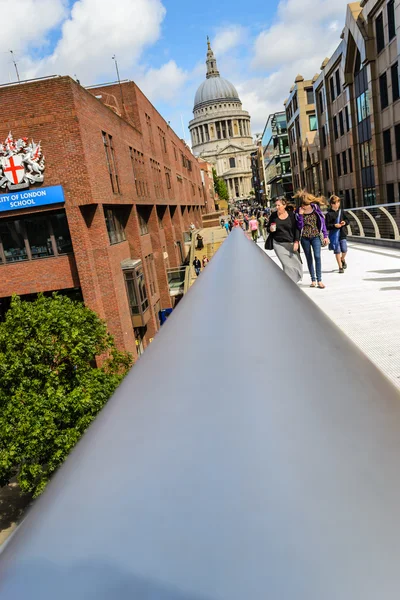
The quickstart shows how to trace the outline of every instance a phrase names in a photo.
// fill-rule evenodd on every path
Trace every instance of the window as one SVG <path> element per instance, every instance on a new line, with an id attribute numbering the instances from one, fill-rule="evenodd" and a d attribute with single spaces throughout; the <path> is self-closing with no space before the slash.
<path id="1" fill-rule="evenodd" d="M 139 220 L 140 235 L 145 235 L 149 233 L 148 225 L 148 221 L 150 216 L 150 211 L 148 207 L 137 207 L 138 220 Z"/>
<path id="2" fill-rule="evenodd" d="M 151 118 L 146 112 L 145 114 L 146 124 L 151 147 L 154 152 L 154 142 L 152 128 Z"/>
<path id="3" fill-rule="evenodd" d="M 345 151 L 342 152 L 342 157 L 343 173 L 345 176 L 348 172 L 347 165 L 347 155 Z"/>
<path id="4" fill-rule="evenodd" d="M 325 124 L 322 128 L 322 137 L 323 147 L 326 148 L 327 144 L 327 140 Z"/>
<path id="5" fill-rule="evenodd" d="M 392 93 L 393 97 L 393 102 L 399 99 L 400 95 L 399 82 L 398 63 L 396 62 L 391 68 Z"/>
<path id="6" fill-rule="evenodd" d="M 351 191 L 351 207 L 355 207 L 356 205 L 356 199 L 355 190 L 354 187 Z"/>
<path id="7" fill-rule="evenodd" d="M 350 206 L 350 192 L 349 190 L 345 190 L 344 208 L 349 208 Z"/>
<path id="8" fill-rule="evenodd" d="M 148 309 L 149 305 L 145 283 L 143 268 L 141 265 L 132 270 L 124 271 L 124 275 L 130 309 L 132 316 L 142 314 Z"/>
<path id="9" fill-rule="evenodd" d="M 383 132 L 383 137 L 384 155 L 384 159 L 385 163 L 389 163 L 392 162 L 392 157 L 391 136 L 391 131 L 392 130 L 388 129 L 384 131 Z"/>
<path id="10" fill-rule="evenodd" d="M 319 107 L 320 109 L 321 115 L 324 111 L 324 98 L 323 93 L 321 90 L 318 94 Z"/>
<path id="11" fill-rule="evenodd" d="M 126 240 L 125 232 L 125 228 L 127 220 L 127 211 L 125 207 L 104 207 L 104 211 L 107 230 L 109 238 L 111 244 L 114 244 L 122 242 Z"/>
<path id="12" fill-rule="evenodd" d="M 159 207 L 158 206 L 156 210 L 157 212 L 157 217 L 159 228 L 160 229 L 164 229 L 163 218 L 166 210 Z"/>
<path id="13" fill-rule="evenodd" d="M 143 153 L 136 150 L 131 147 L 129 147 L 131 163 L 135 184 L 137 195 L 140 197 L 148 196 L 148 185 L 145 181 L 145 164 L 144 157 Z"/>
<path id="14" fill-rule="evenodd" d="M 309 115 L 309 130 L 312 131 L 316 131 L 317 129 L 317 119 L 316 115 Z"/>
<path id="15" fill-rule="evenodd" d="M 364 91 L 357 99 L 357 112 L 358 122 L 362 121 L 370 115 L 370 111 L 369 96 L 368 91 Z"/>
<path id="16" fill-rule="evenodd" d="M 314 97 L 313 88 L 308 88 L 304 91 L 306 91 L 307 104 L 309 105 L 314 104 Z"/>
<path id="17" fill-rule="evenodd" d="M 348 150 L 348 156 L 349 172 L 352 173 L 353 171 L 353 163 L 352 154 L 352 150 L 350 147 Z"/>
<path id="18" fill-rule="evenodd" d="M 384 49 L 385 45 L 384 32 L 383 17 L 383 13 L 380 13 L 380 14 L 377 18 L 375 23 L 376 35 L 377 53 L 379 53 Z"/>
<path id="19" fill-rule="evenodd" d="M 335 98 L 335 89 L 334 80 L 332 76 L 330 79 L 330 88 L 331 100 L 332 102 Z"/>
<path id="20" fill-rule="evenodd" d="M 334 134 L 335 140 L 337 140 L 339 136 L 338 133 L 338 129 L 337 118 L 335 115 L 333 118 L 333 122 Z"/>
<path id="21" fill-rule="evenodd" d="M 166 180 L 167 188 L 167 189 L 171 189 L 171 178 L 170 173 L 166 168 L 165 173 Z"/>
<path id="22" fill-rule="evenodd" d="M 399 160 L 400 160 L 400 124 L 396 124 L 398 125 L 395 125 L 395 134 L 396 152 L 396 159 Z"/>
<path id="23" fill-rule="evenodd" d="M 372 149 L 371 142 L 370 140 L 360 144 L 360 156 L 361 168 L 364 168 L 369 167 L 374 165 Z"/>
<path id="24" fill-rule="evenodd" d="M 120 193 L 119 183 L 116 166 L 115 156 L 112 136 L 103 131 L 102 134 L 104 149 L 105 147 L 106 160 L 109 173 L 112 190 L 115 193 Z"/>
<path id="25" fill-rule="evenodd" d="M 236 162 L 234 157 L 230 157 L 232 158 L 229 158 L 229 164 L 230 168 L 235 168 L 236 166 Z"/>
<path id="26" fill-rule="evenodd" d="M 386 189 L 387 203 L 394 203 L 395 199 L 394 190 L 394 183 L 389 183 L 386 185 Z"/>
<path id="27" fill-rule="evenodd" d="M 339 119 L 340 135 L 343 136 L 344 134 L 344 126 L 343 113 L 341 110 L 339 113 Z"/>
<path id="28" fill-rule="evenodd" d="M 337 170 L 338 176 L 339 178 L 342 174 L 341 161 L 340 154 L 337 154 L 336 156 Z"/>
<path id="29" fill-rule="evenodd" d="M 153 254 L 151 254 L 145 257 L 146 265 L 148 273 L 148 279 L 150 291 L 150 295 L 152 296 L 157 292 L 156 277 L 154 258 Z"/>
<path id="30" fill-rule="evenodd" d="M 339 69 L 338 69 L 335 74 L 336 84 L 336 92 L 337 96 L 339 96 L 341 92 L 341 88 L 340 79 Z"/>
<path id="31" fill-rule="evenodd" d="M 330 178 L 329 161 L 327 160 L 324 161 L 325 176 L 326 180 L 329 180 Z"/>
<path id="32" fill-rule="evenodd" d="M 345 111 L 346 127 L 348 133 L 350 130 L 350 119 L 348 106 L 345 107 Z"/>
<path id="33" fill-rule="evenodd" d="M 54 213 L 26 215 L 19 218 L 4 219 L 0 220 L 0 264 L 58 256 L 72 252 L 72 244 L 65 211 Z"/>
<path id="34" fill-rule="evenodd" d="M 395 17 L 394 0 L 390 0 L 387 5 L 388 30 L 389 40 L 390 41 L 396 36 Z"/>
<path id="35" fill-rule="evenodd" d="M 379 78 L 380 97 L 381 103 L 381 108 L 382 110 L 386 108 L 389 103 L 388 96 L 387 79 L 387 75 L 385 71 Z"/>

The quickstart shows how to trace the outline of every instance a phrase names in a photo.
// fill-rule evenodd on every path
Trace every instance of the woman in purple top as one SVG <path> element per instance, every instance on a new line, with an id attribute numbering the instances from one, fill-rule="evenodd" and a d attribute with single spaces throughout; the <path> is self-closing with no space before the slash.
<path id="1" fill-rule="evenodd" d="M 329 243 L 328 233 L 326 228 L 325 219 L 320 207 L 322 199 L 316 197 L 304 190 L 300 190 L 294 197 L 300 200 L 300 206 L 296 211 L 296 217 L 297 225 L 301 232 L 301 244 L 306 258 L 311 279 L 311 287 L 325 288 L 322 279 L 321 248 Z"/>

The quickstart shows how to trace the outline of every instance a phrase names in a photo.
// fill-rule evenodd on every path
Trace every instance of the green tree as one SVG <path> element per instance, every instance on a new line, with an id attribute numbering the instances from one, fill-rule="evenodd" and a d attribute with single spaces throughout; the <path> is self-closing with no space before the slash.
<path id="1" fill-rule="evenodd" d="M 218 195 L 221 200 L 225 200 L 228 201 L 229 199 L 229 195 L 226 183 L 224 179 L 218 177 L 215 169 L 213 169 L 213 173 L 214 187 L 215 191 Z"/>
<path id="2" fill-rule="evenodd" d="M 23 492 L 32 492 L 35 498 L 43 491 L 50 477 L 62 463 L 119 384 L 132 363 L 131 355 L 118 351 L 111 336 L 107 332 L 106 326 L 92 310 L 64 296 L 54 294 L 51 298 L 40 295 L 35 302 L 22 301 L 18 296 L 14 296 L 4 322 L 0 324 L 0 486 L 6 485 L 15 475 Z M 96 367 L 96 358 L 101 356 L 103 360 L 101 367 Z"/>

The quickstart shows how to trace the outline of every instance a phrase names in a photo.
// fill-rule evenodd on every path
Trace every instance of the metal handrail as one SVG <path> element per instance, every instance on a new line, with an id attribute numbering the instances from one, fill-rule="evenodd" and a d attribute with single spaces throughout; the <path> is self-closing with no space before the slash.
<path id="1" fill-rule="evenodd" d="M 400 533 L 400 480 L 397 473 L 400 450 L 400 405 L 398 392 L 384 376 L 280 269 L 239 230 L 234 230 L 90 428 L 11 539 L 0 558 L 0 599 L 61 600 L 155 598 L 162 600 L 339 600 L 397 598 L 399 589 L 398 556 Z"/>
<path id="2" fill-rule="evenodd" d="M 400 244 L 400 202 L 351 208 L 347 208 L 346 211 L 350 220 L 349 235 L 352 239 L 369 240 L 377 240 L 385 242 L 389 241 L 394 244 Z"/>

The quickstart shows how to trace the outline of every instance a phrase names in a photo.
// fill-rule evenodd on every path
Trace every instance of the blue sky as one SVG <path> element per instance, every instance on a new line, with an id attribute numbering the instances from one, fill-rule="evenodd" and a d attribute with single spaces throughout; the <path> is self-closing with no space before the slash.
<path id="1" fill-rule="evenodd" d="M 111 58 L 113 54 L 117 55 L 122 77 L 135 80 L 178 134 L 182 136 L 181 115 L 185 125 L 185 139 L 190 139 L 186 125 L 192 117 L 193 100 L 195 92 L 205 76 L 206 36 L 210 36 L 217 58 L 220 72 L 237 87 L 245 109 L 251 113 L 253 133 L 261 132 L 270 112 L 280 109 L 298 72 L 312 79 L 326 56 L 331 54 L 340 41 L 339 36 L 345 21 L 346 0 L 254 0 L 250 3 L 236 0 L 222 0 L 212 3 L 191 2 L 180 0 L 53 0 L 0 0 L 4 13 L 9 17 L 0 44 L 0 80 L 6 82 L 15 77 L 8 49 L 14 49 L 22 79 L 52 74 L 76 74 L 82 84 L 87 85 L 115 79 L 115 66 Z M 21 8 L 26 16 L 21 20 Z"/>

